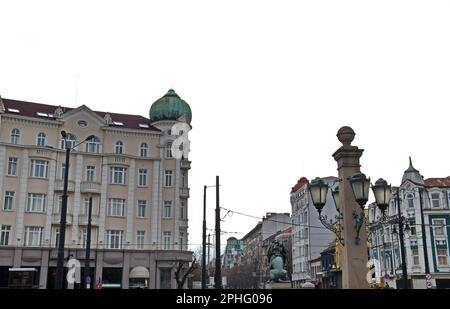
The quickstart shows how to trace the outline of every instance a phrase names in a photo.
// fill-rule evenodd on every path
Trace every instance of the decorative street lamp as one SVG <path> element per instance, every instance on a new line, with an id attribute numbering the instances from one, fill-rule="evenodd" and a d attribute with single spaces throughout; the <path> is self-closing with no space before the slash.
<path id="1" fill-rule="evenodd" d="M 311 181 L 311 182 L 308 186 L 308 190 L 310 193 L 312 201 L 319 214 L 319 219 L 323 226 L 334 233 L 341 244 L 344 245 L 344 240 L 341 235 L 340 222 L 342 216 L 340 212 L 339 195 L 339 189 L 338 185 L 334 190 L 331 190 L 332 195 L 334 202 L 335 207 L 338 212 L 334 222 L 325 215 L 321 214 L 322 210 L 326 203 L 327 193 L 328 193 L 329 185 L 324 182 L 321 178 L 317 177 Z"/>
<path id="2" fill-rule="evenodd" d="M 380 178 L 374 183 L 376 184 L 372 186 L 373 193 L 375 197 L 376 203 L 379 209 L 382 211 L 383 215 L 384 215 L 386 209 L 389 205 L 390 200 L 391 196 L 391 185 L 388 185 L 386 181 L 384 179 Z"/>
<path id="3" fill-rule="evenodd" d="M 91 135 L 79 143 L 68 148 L 67 139 L 66 141 L 67 135 L 66 131 L 61 131 L 61 135 L 64 141 L 64 145 L 66 149 L 65 167 L 64 174 L 64 186 L 63 190 L 61 212 L 59 240 L 58 253 L 57 264 L 57 268 L 56 289 L 63 289 L 64 265 L 64 252 L 65 238 L 66 226 L 67 204 L 67 199 L 69 166 L 70 156 L 70 151 L 81 144 L 95 137 L 94 135 Z"/>
<path id="4" fill-rule="evenodd" d="M 356 234 L 355 241 L 355 245 L 359 245 L 360 241 L 359 233 L 364 221 L 365 216 L 364 211 L 364 207 L 368 200 L 369 189 L 370 185 L 370 178 L 367 178 L 365 174 L 359 172 L 354 174 L 350 177 L 348 179 L 350 183 L 353 194 L 356 202 L 360 205 L 361 208 L 358 214 L 357 210 L 353 210 L 352 214 L 355 221 L 355 228 Z"/>

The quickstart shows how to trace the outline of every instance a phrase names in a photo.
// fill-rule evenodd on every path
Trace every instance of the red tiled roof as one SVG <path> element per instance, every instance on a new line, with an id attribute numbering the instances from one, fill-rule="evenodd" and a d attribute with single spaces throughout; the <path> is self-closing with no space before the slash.
<path id="1" fill-rule="evenodd" d="M 424 180 L 424 183 L 426 187 L 450 187 L 450 176 L 449 176 L 445 178 L 429 178 Z"/>
<path id="2" fill-rule="evenodd" d="M 296 191 L 302 187 L 304 185 L 309 183 L 309 180 L 307 178 L 303 177 L 302 177 L 298 180 L 297 184 L 293 187 L 292 186 L 291 193 L 292 193 Z"/>
<path id="3" fill-rule="evenodd" d="M 44 117 L 37 115 L 37 112 L 53 115 L 54 111 L 59 107 L 57 106 L 45 104 L 22 101 L 7 99 L 2 98 L 5 108 L 5 113 L 24 116 L 29 117 L 43 119 L 55 119 L 51 117 L 51 118 Z M 113 121 L 118 122 L 122 122 L 124 126 L 111 124 L 108 126 L 115 127 L 133 129 L 144 130 L 157 131 L 161 131 L 158 129 L 150 125 L 150 121 L 149 119 L 139 115 L 134 115 L 113 113 L 109 113 Z M 92 111 L 96 113 L 99 117 L 104 118 L 106 112 L 96 111 Z M 70 111 L 75 108 L 62 107 L 65 113 Z M 19 113 L 9 112 L 7 108 L 19 110 Z M 146 128 L 139 127 L 139 124 L 146 124 L 150 127 Z"/>

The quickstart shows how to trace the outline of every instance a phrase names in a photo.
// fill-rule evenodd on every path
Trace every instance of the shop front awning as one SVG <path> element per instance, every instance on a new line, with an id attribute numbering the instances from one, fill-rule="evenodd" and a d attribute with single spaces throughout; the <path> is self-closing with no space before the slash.
<path id="1" fill-rule="evenodd" d="M 132 269 L 129 275 L 129 278 L 142 278 L 147 279 L 150 277 L 148 269 L 142 266 L 137 266 Z"/>

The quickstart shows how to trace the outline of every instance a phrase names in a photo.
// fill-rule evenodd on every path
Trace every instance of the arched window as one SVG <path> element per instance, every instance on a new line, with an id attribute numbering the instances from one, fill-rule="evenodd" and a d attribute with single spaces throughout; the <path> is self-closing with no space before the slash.
<path id="1" fill-rule="evenodd" d="M 76 142 L 76 136 L 70 133 L 67 133 L 66 138 L 67 139 L 61 139 L 61 149 L 66 149 L 66 145 L 69 148 L 73 148 L 75 146 Z"/>
<path id="2" fill-rule="evenodd" d="M 147 157 L 148 155 L 148 145 L 146 143 L 142 143 L 140 146 L 140 156 L 143 157 Z"/>
<path id="3" fill-rule="evenodd" d="M 94 136 L 92 138 L 86 141 L 86 145 L 85 148 L 86 152 L 93 152 L 97 153 L 100 152 L 100 140 L 98 137 Z"/>
<path id="4" fill-rule="evenodd" d="M 20 141 L 20 130 L 16 128 L 14 128 L 11 132 L 11 143 L 14 144 L 18 144 Z"/>
<path id="5" fill-rule="evenodd" d="M 37 136 L 37 146 L 43 147 L 45 146 L 46 138 L 46 134 L 41 132 Z"/>
<path id="6" fill-rule="evenodd" d="M 118 154 L 122 154 L 123 152 L 123 142 L 121 141 L 117 141 L 115 145 L 115 153 Z"/>

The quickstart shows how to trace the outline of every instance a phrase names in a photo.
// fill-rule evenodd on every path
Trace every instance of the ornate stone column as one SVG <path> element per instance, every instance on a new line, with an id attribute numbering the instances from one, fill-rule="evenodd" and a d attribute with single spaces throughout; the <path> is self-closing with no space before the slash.
<path id="1" fill-rule="evenodd" d="M 366 277 L 368 271 L 366 265 L 367 265 L 368 257 L 365 226 L 362 226 L 359 235 L 360 239 L 359 244 L 354 243 L 357 235 L 354 227 L 355 223 L 353 216 L 354 210 L 359 214 L 362 210 L 354 198 L 350 183 L 347 179 L 355 173 L 360 172 L 360 161 L 363 151 L 356 146 L 351 146 L 351 142 L 353 141 L 355 134 L 352 128 L 345 126 L 338 130 L 337 136 L 342 145 L 333 155 L 338 165 L 338 176 L 341 181 L 339 185 L 339 192 L 340 206 L 343 217 L 343 222 L 342 235 L 346 244 L 342 249 L 342 281 L 344 289 L 360 289 L 369 288 Z"/>

